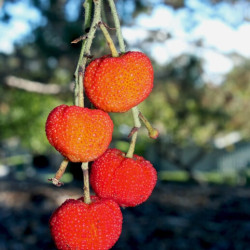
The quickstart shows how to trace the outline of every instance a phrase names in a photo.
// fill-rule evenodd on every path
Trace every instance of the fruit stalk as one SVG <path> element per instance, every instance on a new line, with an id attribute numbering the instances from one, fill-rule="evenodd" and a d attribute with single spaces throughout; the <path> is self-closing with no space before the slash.
<path id="1" fill-rule="evenodd" d="M 108 0 L 110 6 L 111 12 L 113 17 L 116 30 L 116 34 L 118 39 L 120 50 L 120 52 L 125 53 L 125 45 L 123 37 L 121 32 L 120 23 L 116 8 L 113 0 Z"/>
<path id="2" fill-rule="evenodd" d="M 89 204 L 91 203 L 90 193 L 89 180 L 88 163 L 89 162 L 83 162 L 81 166 L 83 173 L 83 178 L 84 184 L 83 188 L 84 194 L 84 203 Z"/>
<path id="3" fill-rule="evenodd" d="M 83 88 L 83 84 L 79 84 L 78 101 L 78 106 L 83 107 L 84 107 L 84 97 Z M 82 71 L 82 67 L 80 67 L 79 70 L 79 83 L 83 82 L 84 74 L 83 69 Z"/>
<path id="4" fill-rule="evenodd" d="M 132 112 L 134 121 L 134 130 L 133 128 L 134 132 L 133 131 L 132 136 L 130 144 L 128 151 L 126 155 L 127 158 L 133 158 L 133 156 L 135 148 L 138 132 L 138 131 L 141 126 L 141 124 L 139 118 L 139 111 L 137 106 L 136 106 L 132 108 Z"/>
<path id="5" fill-rule="evenodd" d="M 112 57 L 118 57 L 119 55 L 116 49 L 113 41 L 107 29 L 103 23 L 101 22 L 100 21 L 99 26 L 102 31 L 107 42 L 112 54 Z"/>

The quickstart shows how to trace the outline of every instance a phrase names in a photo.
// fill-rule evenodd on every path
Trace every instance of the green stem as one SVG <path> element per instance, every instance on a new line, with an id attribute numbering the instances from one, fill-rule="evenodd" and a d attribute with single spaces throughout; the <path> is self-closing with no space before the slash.
<path id="1" fill-rule="evenodd" d="M 84 184 L 83 188 L 84 194 L 84 201 L 86 204 L 90 204 L 91 202 L 90 194 L 89 179 L 88 162 L 83 162 L 81 166 L 83 173 L 83 180 Z"/>
<path id="2" fill-rule="evenodd" d="M 74 75 L 75 77 L 75 105 L 80 106 L 84 105 L 83 103 L 84 101 L 82 95 L 83 97 L 82 91 L 80 78 L 81 78 L 79 75 L 79 70 L 81 63 L 82 65 L 82 60 L 84 56 L 86 41 L 87 40 L 83 40 L 81 49 L 77 65 Z M 91 24 L 92 1 L 93 0 L 86 0 L 83 5 L 84 9 L 85 9 L 84 26 L 84 30 L 87 31 Z M 79 100 L 80 99 L 82 100 Z"/>
<path id="3" fill-rule="evenodd" d="M 77 66 L 75 73 L 75 105 L 77 105 L 83 107 L 84 99 L 83 87 L 83 83 L 84 73 L 89 53 L 90 55 L 90 50 L 98 24 L 101 20 L 101 1 L 103 0 L 94 0 L 94 3 L 95 7 L 93 20 L 91 24 L 89 32 L 88 32 L 86 40 L 83 41 L 81 50 Z M 85 13 L 91 13 L 92 4 L 84 4 L 84 7 L 86 7 Z M 85 20 L 87 27 L 89 24 L 89 18 L 86 18 Z"/>
<path id="4" fill-rule="evenodd" d="M 112 54 L 112 57 L 118 57 L 119 55 L 119 54 L 116 49 L 113 41 L 107 29 L 104 24 L 100 22 L 99 24 L 100 28 L 102 31 L 104 35 L 110 49 Z"/>
<path id="5" fill-rule="evenodd" d="M 120 23 L 116 8 L 116 7 L 113 0 L 108 0 L 110 6 L 111 12 L 113 17 L 116 30 L 116 34 L 118 39 L 120 50 L 120 52 L 125 53 L 125 45 L 123 37 L 121 31 Z"/>
<path id="6" fill-rule="evenodd" d="M 81 94 L 80 90 L 79 81 L 80 83 L 79 74 L 79 69 L 82 62 L 82 57 L 83 59 L 85 49 L 86 41 L 85 39 L 82 43 L 82 45 L 79 58 L 78 61 L 76 69 L 74 74 L 75 78 L 75 91 L 74 89 L 75 99 L 74 104 L 78 106 L 80 106 L 79 103 L 79 99 Z"/>
<path id="7" fill-rule="evenodd" d="M 107 16 L 105 10 L 104 4 L 102 2 L 101 11 L 101 18 L 104 23 L 108 23 L 107 18 Z"/>
<path id="8" fill-rule="evenodd" d="M 134 128 L 136 128 L 135 132 L 132 135 L 131 141 L 130 144 L 128 151 L 126 155 L 127 158 L 133 158 L 133 156 L 135 148 L 138 132 L 138 131 L 141 126 L 141 124 L 139 118 L 139 111 L 137 106 L 132 108 L 132 112 L 134 121 Z"/>
<path id="9" fill-rule="evenodd" d="M 102 0 L 94 0 L 95 7 L 93 20 L 89 31 L 87 40 L 86 42 L 85 55 L 88 55 L 90 54 L 90 50 L 94 36 L 98 26 L 99 22 L 101 22 L 101 6 Z M 85 56 L 83 58 L 82 67 L 85 60 L 87 63 L 87 57 Z"/>
<path id="10" fill-rule="evenodd" d="M 83 3 L 84 10 L 85 8 L 84 19 L 84 28 L 85 32 L 88 32 L 89 27 L 90 29 L 91 24 L 91 20 L 92 4 L 92 0 L 85 0 L 84 5 Z"/>

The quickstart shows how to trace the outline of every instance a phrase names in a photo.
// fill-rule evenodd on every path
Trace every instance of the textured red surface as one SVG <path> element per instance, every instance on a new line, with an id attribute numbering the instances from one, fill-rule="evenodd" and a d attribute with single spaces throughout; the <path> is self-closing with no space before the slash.
<path id="1" fill-rule="evenodd" d="M 153 67 L 148 57 L 144 54 L 140 52 L 128 52 L 117 57 L 105 56 L 94 60 L 90 63 L 86 69 L 84 81 L 84 86 L 86 94 L 92 103 L 98 108 L 108 112 L 125 112 L 137 105 L 148 97 L 153 87 Z"/>
<path id="2" fill-rule="evenodd" d="M 116 242 L 121 234 L 122 226 L 122 214 L 118 205 L 118 204 L 111 200 L 101 199 L 95 196 L 91 196 L 92 204 L 85 204 L 83 201 L 83 197 L 77 200 L 71 199 L 66 200 L 60 207 L 55 210 L 50 219 L 50 228 L 52 237 L 58 249 L 76 249 L 101 250 L 110 249 Z"/>
<path id="3" fill-rule="evenodd" d="M 46 122 L 46 134 L 49 142 L 53 146 L 66 158 L 73 162 L 87 162 L 95 159 L 105 152 L 111 142 L 113 129 L 113 123 L 108 114 L 101 110 L 91 109 L 74 106 L 60 105 L 51 111 Z"/>
<path id="4" fill-rule="evenodd" d="M 147 200 L 151 194 L 156 184 L 157 179 L 157 175 L 156 171 L 150 162 L 146 160 L 142 157 L 134 155 L 133 159 L 126 158 L 124 153 L 117 149 L 108 149 L 102 156 L 95 160 L 91 167 L 90 183 L 97 195 L 103 198 L 107 198 L 112 199 L 117 202 L 121 206 L 135 206 Z"/>

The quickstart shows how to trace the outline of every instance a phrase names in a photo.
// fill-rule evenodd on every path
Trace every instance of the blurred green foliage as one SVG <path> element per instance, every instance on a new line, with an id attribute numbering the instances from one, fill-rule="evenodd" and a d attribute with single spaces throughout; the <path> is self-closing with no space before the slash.
<path id="1" fill-rule="evenodd" d="M 1 104 L 0 109 L 1 139 L 5 139 L 13 137 L 16 137 L 20 139 L 22 143 L 22 145 L 32 150 L 33 153 L 44 152 L 48 146 L 47 140 L 45 135 L 45 131 L 44 127 L 46 119 L 50 111 L 56 106 L 61 104 L 63 100 L 50 96 L 37 94 L 15 89 L 7 90 L 1 87 L 0 88 L 0 93 Z"/>

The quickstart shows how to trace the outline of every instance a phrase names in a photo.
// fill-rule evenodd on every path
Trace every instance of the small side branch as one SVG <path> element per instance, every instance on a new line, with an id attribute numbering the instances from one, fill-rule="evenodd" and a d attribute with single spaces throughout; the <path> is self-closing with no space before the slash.
<path id="1" fill-rule="evenodd" d="M 53 178 L 47 179 L 50 181 L 56 186 L 61 187 L 59 186 L 63 185 L 62 181 L 61 183 L 60 180 L 62 177 L 68 165 L 69 161 L 66 159 L 64 159 L 61 164 L 58 170 Z"/>
<path id="2" fill-rule="evenodd" d="M 88 38 L 88 36 L 87 35 L 83 35 L 75 39 L 70 43 L 75 44 L 79 42 Z"/>
<path id="3" fill-rule="evenodd" d="M 148 134 L 150 138 L 154 139 L 158 138 L 159 134 L 159 131 L 157 129 L 153 128 L 151 124 L 141 112 L 139 112 L 139 117 L 140 119 L 143 123 L 147 129 L 148 130 Z"/>

